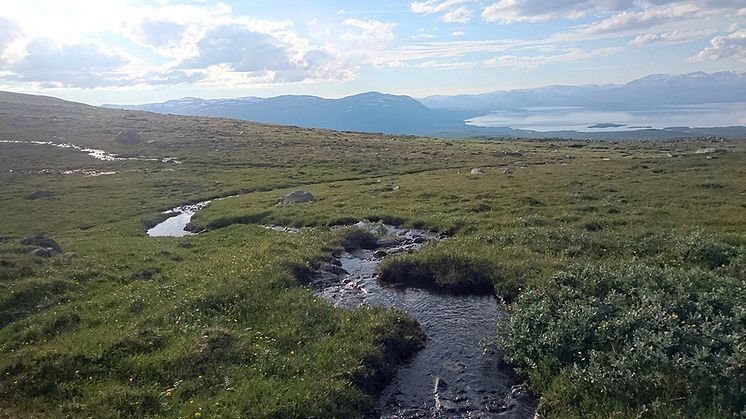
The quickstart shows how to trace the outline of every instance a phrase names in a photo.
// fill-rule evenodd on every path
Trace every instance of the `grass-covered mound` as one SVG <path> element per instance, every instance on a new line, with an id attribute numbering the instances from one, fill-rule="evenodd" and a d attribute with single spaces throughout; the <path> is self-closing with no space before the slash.
<path id="1" fill-rule="evenodd" d="M 395 285 L 428 288 L 457 293 L 490 293 L 494 292 L 495 274 L 494 269 L 490 262 L 470 254 L 463 255 L 429 251 L 424 251 L 420 253 L 388 257 L 384 259 L 378 269 L 378 278 L 381 282 Z"/>
<path id="2" fill-rule="evenodd" d="M 314 297 L 291 273 L 289 267 L 306 265 L 324 257 L 325 243 L 340 240 L 334 236 L 287 235 L 252 227 L 231 227 L 218 242 L 208 235 L 182 239 L 123 238 L 100 232 L 96 239 L 80 237 L 62 243 L 79 251 L 81 256 L 41 260 L 17 253 L 16 239 L 0 245 L 0 260 L 3 295 L 0 304 L 3 323 L 0 332 L 0 406 L 9 416 L 88 417 L 193 416 L 197 413 L 206 417 L 303 417 L 318 416 L 355 417 L 374 405 L 375 395 L 400 363 L 422 346 L 425 338 L 416 322 L 401 313 L 379 308 L 344 311 Z"/>
<path id="3" fill-rule="evenodd" d="M 544 287 L 531 289 L 521 294 L 512 306 L 511 315 L 497 327 L 509 359 L 527 372 L 531 383 L 542 395 L 540 412 L 550 417 L 726 417 L 744 415 L 746 406 L 746 284 L 743 277 L 729 276 L 727 270 L 714 272 L 699 268 L 655 268 L 634 263 L 626 267 L 590 267 L 574 269 L 554 276 Z"/>

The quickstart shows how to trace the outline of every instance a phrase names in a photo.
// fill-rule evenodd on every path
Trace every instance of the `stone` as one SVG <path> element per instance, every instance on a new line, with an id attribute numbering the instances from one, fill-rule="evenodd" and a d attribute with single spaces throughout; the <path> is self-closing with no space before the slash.
<path id="1" fill-rule="evenodd" d="M 344 275 L 348 273 L 348 272 L 341 267 L 334 264 L 329 263 L 325 263 L 321 265 L 320 270 L 328 271 L 337 275 Z"/>
<path id="2" fill-rule="evenodd" d="M 488 173 L 483 169 L 481 168 L 472 168 L 470 172 L 471 175 L 483 175 Z"/>
<path id="3" fill-rule="evenodd" d="M 135 130 L 133 129 L 121 130 L 115 137 L 114 140 L 122 144 L 129 145 L 136 145 L 142 143 L 142 138 L 140 134 Z"/>
<path id="4" fill-rule="evenodd" d="M 32 200 L 46 198 L 50 197 L 54 195 L 54 192 L 45 190 L 38 190 L 30 193 L 26 196 L 26 198 Z"/>
<path id="5" fill-rule="evenodd" d="M 54 240 L 43 235 L 38 235 L 34 236 L 27 237 L 21 240 L 21 244 L 25 246 L 41 248 L 45 248 L 49 249 L 55 253 L 58 253 L 62 250 L 60 245 Z"/>
<path id="6" fill-rule="evenodd" d="M 373 256 L 380 259 L 388 255 L 388 254 L 386 251 L 382 250 L 377 250 L 377 251 L 373 253 Z"/>
<path id="7" fill-rule="evenodd" d="M 36 248 L 35 248 L 29 252 L 30 255 L 43 258 L 49 258 L 53 257 L 56 253 L 53 249 L 49 248 L 44 248 L 38 247 Z"/>
<path id="8" fill-rule="evenodd" d="M 277 199 L 277 205 L 296 204 L 310 202 L 315 200 L 314 196 L 310 192 L 303 190 L 297 190 Z"/>

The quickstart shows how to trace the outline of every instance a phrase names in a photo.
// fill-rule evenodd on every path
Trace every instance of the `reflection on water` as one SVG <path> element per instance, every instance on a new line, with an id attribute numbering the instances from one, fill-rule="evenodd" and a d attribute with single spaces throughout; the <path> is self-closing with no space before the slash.
<path id="1" fill-rule="evenodd" d="M 627 131 L 649 128 L 662 129 L 672 127 L 707 127 L 746 126 L 746 102 L 740 103 L 719 103 L 696 105 L 668 105 L 635 109 L 629 108 L 620 109 L 577 107 L 545 107 L 499 110 L 489 114 L 467 120 L 467 124 L 488 127 L 507 127 L 518 129 L 541 131 L 558 131 L 569 130 L 586 132 Z"/>
<path id="2" fill-rule="evenodd" d="M 194 234 L 186 230 L 186 227 L 195 213 L 209 204 L 211 201 L 204 201 L 193 204 L 180 206 L 166 212 L 169 214 L 175 214 L 147 231 L 147 235 L 151 237 L 181 237 Z"/>
<path id="3" fill-rule="evenodd" d="M 382 392 L 376 410 L 369 417 L 391 418 L 476 417 L 533 418 L 536 401 L 522 391 L 512 370 L 502 359 L 502 355 L 495 347 L 497 316 L 506 315 L 499 310 L 496 298 L 490 295 L 454 295 L 413 288 L 399 289 L 381 285 L 376 278 L 376 268 L 384 256 L 404 252 L 415 251 L 426 241 L 434 239 L 435 235 L 419 230 L 401 230 L 388 226 L 389 233 L 395 236 L 396 240 L 380 244 L 376 251 L 361 249 L 343 254 L 336 259 L 339 264 L 322 270 L 311 285 L 322 297 L 339 306 L 352 308 L 362 306 L 383 306 L 402 310 L 417 320 L 427 335 L 426 345 L 406 364 L 398 369 L 392 381 Z"/>

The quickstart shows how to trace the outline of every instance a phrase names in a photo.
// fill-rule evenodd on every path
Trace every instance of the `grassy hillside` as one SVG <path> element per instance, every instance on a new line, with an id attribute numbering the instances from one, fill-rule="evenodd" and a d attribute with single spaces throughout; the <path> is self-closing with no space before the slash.
<path id="1" fill-rule="evenodd" d="M 101 162 L 79 151 L 25 143 L 0 143 L 0 407 L 0 416 L 185 417 L 350 417 L 365 413 L 394 367 L 424 343 L 419 326 L 401 313 L 380 309 L 339 310 L 318 299 L 300 283 L 298 276 L 323 260 L 342 243 L 344 232 L 328 228 L 365 218 L 435 230 L 452 236 L 415 254 L 385 260 L 380 274 L 404 281 L 414 279 L 452 290 L 490 283 L 514 314 L 495 328 L 507 354 L 541 399 L 540 413 L 552 417 L 718 417 L 742 414 L 746 403 L 746 314 L 742 304 L 746 295 L 746 142 L 697 140 L 648 142 L 528 141 L 448 141 L 260 125 L 236 120 L 172 116 L 94 108 L 53 99 L 2 93 L 0 97 L 0 140 L 35 140 L 71 143 L 139 159 Z M 194 217 L 190 228 L 206 232 L 182 238 L 148 238 L 145 229 L 165 210 L 184 203 L 238 194 L 242 196 L 216 201 Z M 21 239 L 41 232 L 57 241 L 63 250 L 50 259 L 24 253 Z M 276 198 L 300 187 L 315 194 L 315 203 L 275 207 Z M 112 140 L 123 129 L 137 129 L 144 141 L 131 147 Z M 261 228 L 261 223 L 314 227 L 293 236 Z"/>

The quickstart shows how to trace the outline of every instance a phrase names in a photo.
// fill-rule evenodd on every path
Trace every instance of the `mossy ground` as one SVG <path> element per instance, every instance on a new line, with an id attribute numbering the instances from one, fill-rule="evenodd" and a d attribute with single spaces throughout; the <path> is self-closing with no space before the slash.
<path id="1" fill-rule="evenodd" d="M 591 333 L 583 347 L 600 353 L 594 365 L 554 354 L 576 333 L 565 322 L 574 307 L 561 305 L 545 314 L 541 327 L 557 339 L 553 346 L 532 346 L 523 327 L 544 298 L 561 298 L 568 289 L 556 285 L 561 272 L 601 265 L 611 272 L 640 267 L 629 289 L 655 293 L 660 288 L 644 278 L 686 279 L 696 285 L 676 289 L 678 299 L 711 297 L 712 302 L 686 312 L 695 317 L 708 307 L 732 307 L 726 293 L 708 293 L 699 281 L 715 281 L 742 290 L 746 259 L 746 143 L 739 141 L 586 142 L 582 141 L 448 141 L 267 126 L 232 120 L 178 117 L 83 107 L 44 99 L 2 96 L 0 139 L 63 140 L 120 154 L 178 158 L 181 165 L 139 160 L 102 162 L 78 152 L 37 145 L 0 144 L 0 237 L 0 415 L 128 417 L 137 416 L 274 417 L 357 416 L 372 404 L 373 394 L 402 355 L 416 349 L 423 339 L 415 323 L 400 313 L 381 309 L 339 310 L 314 297 L 293 275 L 324 259 L 344 238 L 327 227 L 367 219 L 438 231 L 451 237 L 424 247 L 418 254 L 390 260 L 383 270 L 416 266 L 437 286 L 452 288 L 488 283 L 511 303 L 515 323 L 499 328 L 533 388 L 542 393 L 542 410 L 560 416 L 682 415 L 679 393 L 659 390 L 678 369 L 672 367 L 657 381 L 607 381 L 611 392 L 589 392 L 586 382 L 612 368 L 615 354 Z M 148 238 L 144 230 L 165 210 L 184 203 L 235 194 L 239 197 L 215 201 L 193 218 L 191 228 L 207 232 L 182 238 Z M 717 350 L 729 361 L 692 363 L 704 378 L 726 372 L 737 395 L 743 388 L 742 342 L 726 337 L 743 331 L 743 324 L 728 324 Z M 576 275 L 606 304 L 629 308 L 638 291 L 609 295 L 602 284 L 623 287 L 626 275 Z M 743 399 L 723 403 L 723 392 L 708 395 L 693 386 L 686 406 L 702 414 L 731 414 L 743 408 Z M 64 251 L 50 260 L 19 253 L 20 237 L 45 232 L 60 243 Z M 300 187 L 314 193 L 316 202 L 276 207 L 276 198 Z M 110 141 L 121 128 L 137 128 L 148 143 L 130 147 Z M 291 235 L 263 229 L 258 223 L 319 227 Z M 636 382 L 661 393 L 645 400 L 626 397 Z M 118 173 L 93 177 L 58 174 L 59 170 L 92 169 Z M 705 336 L 694 330 L 684 350 L 696 350 Z M 630 365 L 642 375 L 655 369 L 653 362 Z M 727 150 L 713 155 L 694 154 L 704 146 Z M 675 359 L 684 349 L 673 347 L 661 355 Z M 597 327 L 610 318 L 592 317 L 588 327 Z M 671 323 L 649 323 L 664 335 Z M 487 174 L 469 175 L 473 167 L 482 167 Z M 650 269 L 685 273 L 652 275 Z"/>

